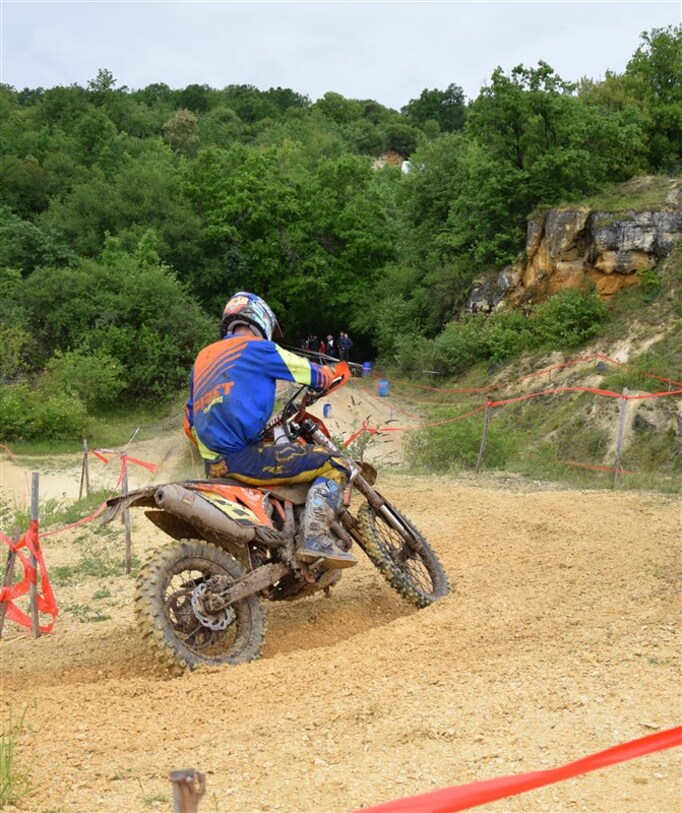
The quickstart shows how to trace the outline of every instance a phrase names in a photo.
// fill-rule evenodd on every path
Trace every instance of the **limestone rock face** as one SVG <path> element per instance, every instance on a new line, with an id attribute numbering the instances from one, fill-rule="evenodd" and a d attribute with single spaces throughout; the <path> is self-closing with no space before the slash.
<path id="1" fill-rule="evenodd" d="M 592 210 L 585 207 L 549 210 L 545 215 L 532 220 L 528 224 L 525 258 L 474 284 L 468 304 L 468 311 L 490 312 L 504 303 L 530 305 L 542 301 L 566 286 L 579 288 L 589 281 L 593 282 L 599 295 L 606 299 L 616 292 L 639 282 L 638 272 L 655 267 L 659 260 L 669 253 L 675 241 L 682 236 L 682 208 L 676 206 L 668 210 L 612 212 Z"/>

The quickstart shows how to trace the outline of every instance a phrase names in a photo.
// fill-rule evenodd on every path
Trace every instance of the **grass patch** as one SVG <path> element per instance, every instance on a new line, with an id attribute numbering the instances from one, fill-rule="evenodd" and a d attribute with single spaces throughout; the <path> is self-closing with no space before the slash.
<path id="1" fill-rule="evenodd" d="M 406 454 L 410 464 L 423 471 L 446 472 L 474 468 L 478 459 L 483 425 L 483 411 L 474 415 L 457 421 L 410 432 L 406 440 Z M 483 467 L 489 469 L 503 469 L 516 452 L 517 438 L 504 431 L 503 425 L 493 416 L 490 422 Z M 429 422 L 438 422 L 451 420 L 464 412 L 451 408 L 436 408 L 431 411 Z"/>
<path id="2" fill-rule="evenodd" d="M 98 622 L 107 620 L 111 618 L 98 608 L 93 608 L 86 604 L 77 604 L 65 604 L 62 608 L 65 612 L 74 616 L 82 623 L 87 623 Z"/>
<path id="3" fill-rule="evenodd" d="M 152 795 L 148 796 L 142 798 L 142 804 L 146 807 L 154 807 L 167 806 L 170 800 L 169 797 L 161 794 Z"/>
<path id="4" fill-rule="evenodd" d="M 72 564 L 50 566 L 50 578 L 54 584 L 63 586 L 78 583 L 92 579 L 104 579 L 125 575 L 125 557 L 119 534 L 116 539 L 112 542 L 111 538 L 98 541 L 90 539 L 83 544 L 78 561 Z M 131 561 L 131 568 L 135 573 L 139 568 L 139 558 L 133 554 Z"/>
<path id="5" fill-rule="evenodd" d="M 81 500 L 76 502 L 55 498 L 50 498 L 39 501 L 39 521 L 41 531 L 52 529 L 72 524 L 92 514 L 112 494 L 108 491 L 94 491 Z M 20 507 L 3 500 L 0 494 L 0 516 L 6 528 L 15 524 L 23 530 L 28 527 L 30 519 L 30 510 L 25 507 Z M 106 533 L 112 531 L 109 527 L 96 524 L 89 529 L 95 533 Z"/>
<path id="6" fill-rule="evenodd" d="M 661 209 L 666 207 L 666 197 L 673 187 L 674 180 L 664 175 L 638 177 L 624 183 L 609 186 L 594 196 L 582 200 L 580 204 L 595 210 L 611 212 L 644 211 Z"/>
<path id="7" fill-rule="evenodd" d="M 8 721 L 4 722 L 0 731 L 0 805 L 18 805 L 26 795 L 30 792 L 31 788 L 28 778 L 25 774 L 17 771 L 15 765 L 15 757 L 18 738 L 23 730 L 27 707 L 17 719 L 14 715 L 10 705 Z"/>
<path id="8" fill-rule="evenodd" d="M 495 409 L 489 428 L 488 440 L 482 468 L 508 471 L 536 480 L 552 481 L 576 488 L 613 488 L 613 472 L 587 468 L 593 466 L 611 467 L 614 462 L 610 453 L 617 430 L 619 403 L 614 399 L 598 399 L 588 394 L 564 395 L 545 397 Z M 616 486 L 620 489 L 656 490 L 666 493 L 679 493 L 682 487 L 682 446 L 673 429 L 658 429 L 642 421 L 640 429 L 636 425 L 623 452 L 621 467 L 634 473 L 618 475 Z M 483 426 L 483 412 L 457 422 L 410 432 L 406 437 L 406 458 L 410 467 L 420 473 L 442 473 L 474 469 L 478 458 Z M 455 409 L 427 408 L 426 423 L 454 417 Z"/>

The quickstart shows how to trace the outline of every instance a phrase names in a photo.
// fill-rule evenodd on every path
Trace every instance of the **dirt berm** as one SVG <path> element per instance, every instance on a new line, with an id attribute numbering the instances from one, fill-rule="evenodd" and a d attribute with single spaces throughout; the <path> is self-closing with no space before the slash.
<path id="1" fill-rule="evenodd" d="M 56 587 L 61 611 L 54 633 L 35 641 L 9 622 L 0 645 L 3 713 L 26 711 L 25 730 L 16 743 L 16 770 L 30 774 L 32 790 L 20 809 L 47 813 L 171 810 L 170 771 L 192 765 L 208 776 L 200 811 L 341 812 L 447 786 L 557 766 L 611 746 L 680 724 L 680 509 L 678 499 L 649 494 L 573 491 L 499 480 L 383 476 L 383 491 L 421 527 L 446 565 L 453 594 L 426 610 L 415 611 L 388 587 L 366 558 L 344 576 L 332 594 L 268 608 L 269 629 L 264 657 L 257 662 L 171 678 L 158 671 L 133 623 L 131 578 L 84 577 L 78 585 Z M 480 808 L 493 811 L 587 811 L 675 813 L 680 810 L 680 749 L 672 749 Z M 81 528 L 45 540 L 48 567 L 77 562 L 90 533 Z M 163 540 L 141 513 L 135 517 L 133 543 L 137 555 Z"/>

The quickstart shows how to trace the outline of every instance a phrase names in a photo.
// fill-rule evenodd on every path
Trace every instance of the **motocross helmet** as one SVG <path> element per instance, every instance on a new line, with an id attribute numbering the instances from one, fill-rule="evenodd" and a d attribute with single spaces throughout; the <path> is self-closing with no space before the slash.
<path id="1" fill-rule="evenodd" d="M 270 341 L 274 338 L 281 338 L 283 334 L 274 313 L 264 300 L 254 294 L 246 292 L 237 292 L 226 302 L 220 327 L 221 338 L 231 335 L 238 325 L 245 325 L 255 329 L 265 339 Z"/>

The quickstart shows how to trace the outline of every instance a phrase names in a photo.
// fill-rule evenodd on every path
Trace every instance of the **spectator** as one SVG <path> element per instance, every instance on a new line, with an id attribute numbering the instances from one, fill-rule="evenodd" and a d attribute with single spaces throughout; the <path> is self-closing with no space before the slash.
<path id="1" fill-rule="evenodd" d="M 327 351 L 327 355 L 334 356 L 336 349 L 336 345 L 332 334 L 328 334 L 326 341 Z"/>
<path id="2" fill-rule="evenodd" d="M 349 356 L 353 343 L 349 336 L 347 332 L 340 333 L 339 344 L 338 344 L 340 359 L 342 360 L 349 361 L 350 360 Z"/>

